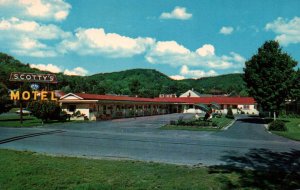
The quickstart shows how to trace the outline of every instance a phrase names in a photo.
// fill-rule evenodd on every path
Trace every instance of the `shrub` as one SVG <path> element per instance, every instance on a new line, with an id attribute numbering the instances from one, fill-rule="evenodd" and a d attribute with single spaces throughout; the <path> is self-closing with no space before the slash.
<path id="1" fill-rule="evenodd" d="M 47 122 L 49 120 L 59 120 L 60 118 L 61 109 L 58 103 L 53 101 L 33 101 L 29 103 L 28 108 L 31 111 L 34 116 Z"/>
<path id="2" fill-rule="evenodd" d="M 264 118 L 265 118 L 270 116 L 270 112 L 262 111 L 259 112 L 259 117 Z"/>
<path id="3" fill-rule="evenodd" d="M 216 122 L 212 122 L 212 126 L 214 127 L 218 127 L 218 124 Z"/>
<path id="4" fill-rule="evenodd" d="M 280 120 L 274 120 L 276 121 L 272 121 L 269 125 L 269 128 L 267 128 L 271 131 L 287 131 L 287 129 L 285 125 L 284 121 Z"/>
<path id="5" fill-rule="evenodd" d="M 170 121 L 170 125 L 176 125 L 176 121 L 172 120 Z"/>
<path id="6" fill-rule="evenodd" d="M 183 120 L 183 116 L 180 116 L 177 122 L 178 125 L 185 125 L 187 123 Z"/>
<path id="7" fill-rule="evenodd" d="M 81 112 L 78 110 L 72 115 L 76 117 L 77 117 L 81 116 Z"/>

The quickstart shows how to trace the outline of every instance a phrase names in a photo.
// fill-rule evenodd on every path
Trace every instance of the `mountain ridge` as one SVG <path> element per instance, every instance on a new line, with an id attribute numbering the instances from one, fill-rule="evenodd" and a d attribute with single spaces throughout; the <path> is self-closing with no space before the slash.
<path id="1" fill-rule="evenodd" d="M 54 88 L 67 92 L 80 92 L 104 94 L 119 94 L 136 96 L 137 95 L 141 97 L 156 97 L 160 94 L 172 94 L 174 93 L 178 95 L 192 88 L 201 93 L 214 93 L 219 94 L 230 93 L 234 91 L 239 95 L 243 96 L 247 95 L 245 85 L 241 74 L 228 74 L 211 77 L 205 77 L 197 79 L 191 79 L 175 80 L 163 73 L 154 69 L 149 69 L 138 68 L 132 69 L 107 73 L 98 73 L 87 76 L 73 76 L 65 75 L 62 73 L 56 73 L 59 82 Z M 25 64 L 16 59 L 11 56 L 4 53 L 0 53 L 0 82 L 1 82 L 11 89 L 18 88 L 15 84 L 10 83 L 8 80 L 10 72 L 17 72 L 50 73 L 33 68 L 31 68 L 29 64 Z"/>

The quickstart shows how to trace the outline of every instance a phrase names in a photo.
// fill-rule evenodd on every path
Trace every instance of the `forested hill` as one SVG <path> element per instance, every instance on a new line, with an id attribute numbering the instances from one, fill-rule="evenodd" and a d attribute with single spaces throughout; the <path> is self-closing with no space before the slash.
<path id="1" fill-rule="evenodd" d="M 179 94 L 193 88 L 200 93 L 230 93 L 234 91 L 238 94 L 246 96 L 244 83 L 242 79 L 242 74 L 234 74 L 222 75 L 214 77 L 209 77 L 198 79 L 187 79 L 178 81 L 173 80 L 163 73 L 150 69 L 132 69 L 124 71 L 108 73 L 101 73 L 89 76 L 68 76 L 58 72 L 57 76 L 59 84 L 52 88 L 63 90 L 66 92 L 84 92 L 88 93 L 111 94 L 136 95 L 143 97 L 156 97 L 161 93 L 174 93 Z M 8 88 L 13 89 L 17 87 L 8 81 L 9 75 L 12 72 L 22 72 L 45 73 L 37 69 L 30 68 L 28 64 L 24 64 L 10 56 L 0 52 L 0 82 L 4 83 Z"/>

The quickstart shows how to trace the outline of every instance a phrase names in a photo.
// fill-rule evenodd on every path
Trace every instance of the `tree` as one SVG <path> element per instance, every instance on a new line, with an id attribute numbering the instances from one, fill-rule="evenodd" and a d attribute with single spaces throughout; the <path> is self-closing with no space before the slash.
<path id="1" fill-rule="evenodd" d="M 6 86 L 2 83 L 0 83 L 0 114 L 7 112 L 11 109 L 12 105 L 12 101 L 9 98 L 8 94 L 8 90 Z"/>
<path id="2" fill-rule="evenodd" d="M 133 79 L 129 84 L 129 88 L 131 92 L 132 95 L 137 95 L 139 94 L 139 90 L 141 86 L 141 84 L 138 79 Z"/>
<path id="3" fill-rule="evenodd" d="M 46 122 L 49 120 L 56 120 L 60 119 L 61 108 L 60 107 L 58 103 L 53 101 L 33 101 L 29 103 L 28 108 L 32 113 L 34 116 L 40 119 L 42 119 L 43 123 L 44 121 Z"/>
<path id="4" fill-rule="evenodd" d="M 269 111 L 274 112 L 274 119 L 275 117 L 275 112 L 277 116 L 279 112 L 282 109 L 285 102 L 290 93 L 290 89 L 292 88 L 295 75 L 294 67 L 297 65 L 297 62 L 285 52 L 283 52 L 278 42 L 274 41 L 267 41 L 258 49 L 258 53 L 252 56 L 253 57 L 244 64 L 246 64 L 244 79 L 248 88 L 249 93 L 256 101 L 261 107 L 265 111 Z"/>
<path id="5" fill-rule="evenodd" d="M 294 79 L 293 86 L 293 88 L 291 90 L 291 100 L 296 101 L 300 101 L 300 69 L 298 69 L 296 75 Z"/>
<path id="6" fill-rule="evenodd" d="M 233 112 L 231 107 L 229 107 L 228 106 L 227 111 L 226 117 L 231 119 L 235 119 L 234 118 Z"/>

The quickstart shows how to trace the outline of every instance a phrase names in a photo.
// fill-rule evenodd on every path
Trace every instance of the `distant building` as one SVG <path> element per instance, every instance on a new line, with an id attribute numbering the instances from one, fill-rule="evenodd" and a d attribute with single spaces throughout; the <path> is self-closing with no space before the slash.
<path id="1" fill-rule="evenodd" d="M 187 91 L 179 96 L 179 97 L 183 97 L 181 98 L 186 97 L 218 97 L 227 96 L 229 95 L 222 94 L 220 90 L 219 92 L 218 90 L 219 94 L 215 92 L 217 91 L 215 90 L 211 92 L 214 92 L 214 94 L 200 94 L 200 93 L 196 91 L 192 88 L 192 89 Z"/>
<path id="2" fill-rule="evenodd" d="M 177 97 L 176 94 L 161 94 L 160 93 L 159 98 L 176 98 Z"/>
<path id="3" fill-rule="evenodd" d="M 195 89 L 190 89 L 192 90 L 189 90 L 186 92 L 180 95 L 179 97 L 201 97 L 201 94 L 194 90 Z"/>

